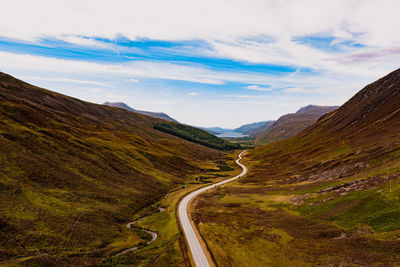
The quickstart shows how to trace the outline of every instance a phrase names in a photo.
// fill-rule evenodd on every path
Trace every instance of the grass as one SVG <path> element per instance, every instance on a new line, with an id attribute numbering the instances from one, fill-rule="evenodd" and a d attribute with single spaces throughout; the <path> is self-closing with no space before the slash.
<path id="1" fill-rule="evenodd" d="M 380 241 L 379 236 L 374 234 L 373 230 L 359 225 L 360 217 L 363 213 L 366 220 L 373 217 L 382 219 L 376 222 L 375 226 L 384 227 L 393 226 L 398 229 L 396 217 L 386 212 L 396 207 L 386 202 L 377 205 L 382 199 L 369 200 L 371 205 L 360 202 L 364 209 L 359 210 L 358 206 L 353 206 L 340 218 L 320 219 L 319 217 L 331 211 L 335 207 L 348 203 L 350 199 L 336 203 L 328 202 L 318 205 L 308 205 L 316 200 L 314 199 L 299 206 L 293 206 L 287 202 L 291 195 L 273 194 L 264 195 L 258 186 L 252 186 L 246 185 L 246 194 L 236 183 L 202 196 L 195 207 L 193 216 L 207 242 L 219 266 L 263 266 L 267 265 L 280 266 L 296 265 L 304 266 L 327 265 L 335 263 L 347 264 L 380 264 L 396 262 L 400 260 L 398 254 L 400 247 L 392 237 L 386 236 L 386 241 Z M 372 213 L 383 206 L 387 207 L 381 213 L 389 216 L 376 216 Z M 315 214 L 306 214 L 305 210 L 315 212 Z M 342 233 L 346 233 L 345 237 L 341 238 Z M 386 230 L 392 231 L 388 228 L 379 228 Z M 344 221 L 346 225 L 339 223 Z M 361 197 L 352 196 L 356 199 Z"/>
<path id="2" fill-rule="evenodd" d="M 186 251 L 181 251 L 180 243 L 184 242 L 184 238 L 178 227 L 178 223 L 175 216 L 176 212 L 176 206 L 180 198 L 189 192 L 206 185 L 198 181 L 187 183 L 185 189 L 181 189 L 168 194 L 168 197 L 164 198 L 147 209 L 145 209 L 136 215 L 136 218 L 146 216 L 136 224 L 136 226 L 149 229 L 158 233 L 158 239 L 147 246 L 120 256 L 106 259 L 102 264 L 104 266 L 114 266 L 120 264 L 134 264 L 138 266 L 185 266 L 185 256 Z M 216 161 L 217 166 L 224 166 L 229 168 L 210 169 L 207 179 L 213 182 L 219 181 L 226 176 L 230 177 L 236 175 L 238 170 L 233 161 L 234 155 L 228 155 L 225 161 Z M 165 211 L 160 212 L 155 207 L 164 207 Z M 216 178 L 215 173 L 222 174 Z"/>
<path id="3" fill-rule="evenodd" d="M 265 231 L 262 226 L 252 227 L 242 231 L 240 235 L 233 234 L 236 228 L 218 224 L 199 224 L 200 230 L 202 232 L 206 232 L 212 241 L 214 239 L 220 241 L 217 243 L 209 242 L 209 246 L 216 256 L 217 262 L 219 262 L 221 266 L 256 266 L 275 265 L 279 264 L 284 265 L 289 265 L 294 263 L 282 257 L 281 248 L 291 237 L 286 233 L 280 230 L 273 229 L 270 231 Z M 258 240 L 250 237 L 262 234 L 270 237 L 270 241 L 266 239 Z M 268 250 L 269 254 L 262 253 L 266 250 Z M 224 238 L 222 241 L 222 235 Z"/>
<path id="4" fill-rule="evenodd" d="M 379 194 L 375 188 L 371 190 L 355 192 L 343 197 L 317 205 L 305 205 L 300 208 L 301 213 L 312 218 L 323 218 L 328 221 L 334 222 L 339 225 L 345 228 L 353 228 L 360 224 L 363 224 L 368 226 L 378 233 L 400 229 L 400 210 L 399 197 L 390 198 L 387 194 L 380 192 Z M 392 193 L 397 196 L 400 192 L 399 188 Z M 340 208 L 340 212 L 336 213 L 332 213 L 332 211 Z"/>
<path id="5" fill-rule="evenodd" d="M 329 134 L 328 130 L 315 126 L 309 130 L 289 139 L 256 148 L 243 159 L 250 172 L 240 180 L 200 197 L 193 212 L 193 216 L 218 264 L 222 266 L 272 266 L 359 265 L 391 265 L 400 262 L 400 245 L 397 240 L 400 236 L 400 197 L 399 146 L 398 141 L 390 137 L 385 138 L 381 128 L 379 132 L 364 132 L 354 137 L 351 132 Z M 254 257 L 247 262 L 246 252 Z M 323 120 L 318 123 L 325 125 L 327 123 Z M 262 243 L 263 248 L 257 246 Z"/>
<path id="6" fill-rule="evenodd" d="M 130 221 L 135 214 L 150 204 L 158 201 L 168 192 L 177 188 L 199 176 L 208 173 L 209 169 L 218 170 L 217 161 L 225 159 L 223 153 L 153 129 L 153 124 L 160 120 L 116 108 L 88 103 L 29 85 L 4 74 L 0 74 L 0 202 L 0 261 L 17 261 L 22 258 L 30 258 L 26 265 L 77 264 L 84 260 L 94 264 L 106 255 L 141 241 L 140 233 L 128 233 L 124 224 Z M 39 254 L 48 254 L 50 257 L 38 257 Z"/>

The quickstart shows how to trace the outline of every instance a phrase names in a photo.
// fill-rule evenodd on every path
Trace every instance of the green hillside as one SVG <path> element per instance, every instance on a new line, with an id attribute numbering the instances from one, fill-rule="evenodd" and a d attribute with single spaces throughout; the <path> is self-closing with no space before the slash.
<path id="1" fill-rule="evenodd" d="M 177 123 L 160 122 L 154 124 L 154 128 L 161 131 L 174 135 L 192 142 L 207 146 L 211 148 L 222 150 L 228 150 L 239 149 L 241 148 L 239 144 L 235 144 L 225 140 L 217 137 L 203 130 L 190 126 Z"/>

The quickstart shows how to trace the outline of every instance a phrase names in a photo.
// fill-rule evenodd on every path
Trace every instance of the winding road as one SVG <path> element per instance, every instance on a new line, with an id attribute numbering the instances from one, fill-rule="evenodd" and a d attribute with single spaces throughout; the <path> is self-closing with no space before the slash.
<path id="1" fill-rule="evenodd" d="M 208 186 L 204 187 L 192 192 L 183 198 L 179 205 L 178 210 L 178 214 L 179 218 L 182 228 L 190 249 L 190 251 L 196 267 L 209 267 L 210 264 L 196 234 L 192 224 L 189 218 L 188 212 L 188 208 L 190 201 L 200 194 L 210 189 L 215 187 L 232 181 L 237 179 L 241 177 L 247 173 L 247 167 L 240 163 L 240 161 L 242 158 L 242 154 L 246 151 L 242 151 L 238 156 L 238 159 L 235 161 L 243 170 L 239 175 Z"/>

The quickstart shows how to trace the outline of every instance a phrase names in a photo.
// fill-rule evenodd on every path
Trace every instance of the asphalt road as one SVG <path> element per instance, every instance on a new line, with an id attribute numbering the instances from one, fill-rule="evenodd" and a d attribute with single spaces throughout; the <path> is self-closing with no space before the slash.
<path id="1" fill-rule="evenodd" d="M 187 240 L 193 260 L 194 260 L 196 267 L 209 267 L 210 265 L 197 237 L 194 230 L 188 215 L 188 206 L 191 200 L 200 194 L 210 189 L 223 184 L 230 182 L 239 178 L 247 173 L 247 169 L 244 165 L 240 163 L 241 157 L 245 151 L 242 151 L 239 155 L 235 163 L 243 169 L 242 173 L 236 176 L 222 181 L 199 189 L 189 194 L 183 198 L 179 205 L 178 214 L 182 228 Z"/>

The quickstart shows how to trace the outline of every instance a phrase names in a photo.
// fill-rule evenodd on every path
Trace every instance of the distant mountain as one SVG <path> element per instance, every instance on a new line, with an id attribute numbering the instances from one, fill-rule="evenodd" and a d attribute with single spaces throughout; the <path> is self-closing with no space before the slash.
<path id="1" fill-rule="evenodd" d="M 332 111 L 338 108 L 337 106 L 327 106 L 309 105 L 299 109 L 295 114 L 288 114 L 279 118 L 277 121 L 263 121 L 246 124 L 234 129 L 229 129 L 218 127 L 199 127 L 199 128 L 217 136 L 228 137 L 237 137 L 246 136 L 257 137 L 257 144 L 267 143 L 287 138 L 296 134 L 311 125 L 323 115 Z"/>
<path id="2" fill-rule="evenodd" d="M 215 135 L 219 135 L 225 137 L 231 137 L 236 138 L 234 137 L 251 136 L 255 136 L 260 133 L 266 130 L 274 121 L 260 121 L 262 122 L 257 122 L 243 125 L 237 128 L 233 129 L 229 129 L 218 127 L 207 127 L 209 128 L 200 127 L 200 129 L 202 129 L 210 133 Z"/>
<path id="3" fill-rule="evenodd" d="M 237 132 L 248 135 L 255 129 L 266 124 L 268 122 L 266 121 L 262 121 L 260 122 L 256 122 L 248 124 L 243 125 L 233 130 L 236 132 Z"/>
<path id="4" fill-rule="evenodd" d="M 121 108 L 126 110 L 149 116 L 156 118 L 157 118 L 170 121 L 177 122 L 177 121 L 166 114 L 165 113 L 161 113 L 138 110 L 132 108 L 126 104 L 122 102 L 106 102 L 102 104 L 108 106 Z"/>
<path id="5" fill-rule="evenodd" d="M 331 112 L 338 108 L 337 106 L 326 106 L 308 105 L 308 106 L 300 108 L 296 113 L 292 114 L 288 114 L 281 117 L 275 122 L 267 128 L 264 132 L 260 133 L 257 139 L 256 144 L 260 145 L 261 144 L 269 143 L 280 140 L 288 138 L 300 132 L 314 123 L 322 116 L 327 113 Z"/>
<path id="6" fill-rule="evenodd" d="M 250 128 L 245 134 L 252 136 L 257 136 L 268 129 L 275 121 L 266 121 L 264 122 L 258 126 L 253 128 Z M 259 123 L 255 123 L 253 124 L 257 124 Z"/>
<path id="7" fill-rule="evenodd" d="M 299 109 L 296 113 L 297 114 L 312 114 L 316 116 L 321 116 L 334 110 L 340 107 L 338 106 L 323 106 L 313 105 L 309 105 Z"/>

